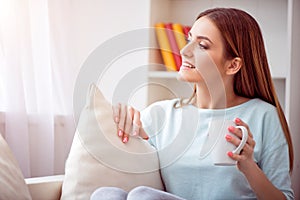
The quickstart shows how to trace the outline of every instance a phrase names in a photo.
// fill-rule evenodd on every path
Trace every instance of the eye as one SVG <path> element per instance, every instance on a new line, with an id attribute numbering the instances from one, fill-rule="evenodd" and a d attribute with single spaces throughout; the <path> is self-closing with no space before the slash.
<path id="1" fill-rule="evenodd" d="M 208 47 L 202 43 L 199 43 L 199 45 L 200 49 L 204 49 L 204 50 L 208 49 Z"/>

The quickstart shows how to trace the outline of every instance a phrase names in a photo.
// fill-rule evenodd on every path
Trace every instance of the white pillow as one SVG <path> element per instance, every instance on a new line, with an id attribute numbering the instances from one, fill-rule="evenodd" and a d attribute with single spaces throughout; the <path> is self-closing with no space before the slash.
<path id="1" fill-rule="evenodd" d="M 144 185 L 164 190 L 159 171 L 159 163 L 156 151 L 149 143 L 140 138 L 131 137 L 127 144 L 123 144 L 117 134 L 117 128 L 113 121 L 112 111 L 112 107 L 105 99 L 96 85 L 92 84 L 89 89 L 86 105 L 81 113 L 71 149 L 66 163 L 65 174 L 62 190 L 62 200 L 69 199 L 89 199 L 93 191 L 99 187 L 104 186 L 113 186 L 122 188 L 128 191 L 134 187 Z"/>
<path id="2" fill-rule="evenodd" d="M 27 200 L 31 199 L 31 197 L 23 176 L 18 164 L 9 147 L 5 140 L 3 138 L 1 134 L 0 135 L 0 199 L 3 200 Z"/>

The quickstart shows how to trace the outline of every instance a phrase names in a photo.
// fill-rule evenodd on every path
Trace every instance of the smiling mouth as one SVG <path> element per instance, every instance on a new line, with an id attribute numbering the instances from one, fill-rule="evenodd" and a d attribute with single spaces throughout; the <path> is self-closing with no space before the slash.
<path id="1" fill-rule="evenodd" d="M 182 66 L 187 67 L 191 69 L 195 69 L 195 66 L 189 63 L 183 63 Z"/>

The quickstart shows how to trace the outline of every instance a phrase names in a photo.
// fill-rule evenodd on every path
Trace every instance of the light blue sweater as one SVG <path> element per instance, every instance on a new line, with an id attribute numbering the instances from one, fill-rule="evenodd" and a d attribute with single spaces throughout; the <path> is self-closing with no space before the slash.
<path id="1" fill-rule="evenodd" d="M 238 117 L 248 124 L 253 135 L 256 145 L 254 151 L 254 158 L 259 167 L 261 168 L 271 182 L 286 195 L 287 199 L 293 199 L 293 193 L 289 173 L 289 166 L 288 147 L 279 120 L 275 107 L 259 99 L 253 99 L 247 102 L 237 106 L 225 109 L 199 109 L 191 105 L 185 106 L 182 108 L 174 108 L 173 106 L 177 100 L 171 100 L 158 102 L 151 105 L 141 112 L 141 118 L 145 131 L 150 137 L 149 141 L 158 151 L 160 161 L 162 177 L 168 192 L 190 200 L 231 199 L 257 199 L 243 174 L 238 170 L 236 166 L 216 166 L 213 164 L 209 148 L 204 147 L 210 122 L 214 118 L 223 118 L 229 120 L 233 120 Z"/>

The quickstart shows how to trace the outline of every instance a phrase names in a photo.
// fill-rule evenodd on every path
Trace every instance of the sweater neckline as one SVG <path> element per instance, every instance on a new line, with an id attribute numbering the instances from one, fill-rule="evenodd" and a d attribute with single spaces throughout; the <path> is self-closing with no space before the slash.
<path id="1" fill-rule="evenodd" d="M 249 107 L 252 104 L 254 104 L 259 100 L 256 98 L 252 99 L 249 99 L 249 100 L 238 105 L 226 108 L 220 109 L 215 109 L 199 108 L 195 107 L 197 106 L 191 105 L 192 106 L 197 109 L 199 113 L 203 113 L 203 114 L 207 113 L 209 114 L 216 113 L 214 114 L 222 113 L 235 112 L 237 110 L 241 109 L 245 107 Z"/>

